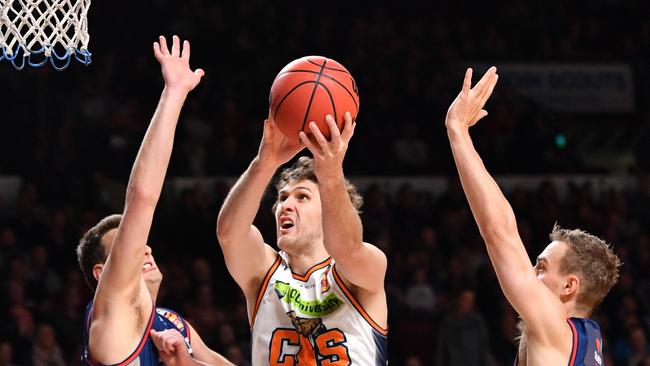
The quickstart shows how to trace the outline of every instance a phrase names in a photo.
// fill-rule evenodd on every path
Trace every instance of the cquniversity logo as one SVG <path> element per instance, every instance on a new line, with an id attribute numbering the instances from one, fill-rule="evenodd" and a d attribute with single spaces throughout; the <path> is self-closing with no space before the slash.
<path id="1" fill-rule="evenodd" d="M 288 283 L 276 280 L 274 288 L 276 294 L 280 300 L 288 305 L 287 311 L 291 310 L 298 311 L 304 315 L 315 318 L 321 318 L 332 313 L 340 307 L 344 303 L 335 293 L 331 293 L 325 297 L 321 299 L 306 300 L 301 297 L 301 293 L 299 289 L 294 288 Z"/>

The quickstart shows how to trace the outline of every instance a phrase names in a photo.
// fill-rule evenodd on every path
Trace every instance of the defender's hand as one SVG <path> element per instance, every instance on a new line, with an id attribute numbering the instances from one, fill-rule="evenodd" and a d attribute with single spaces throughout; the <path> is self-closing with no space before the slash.
<path id="1" fill-rule="evenodd" d="M 189 361 L 191 361 L 191 357 L 189 353 L 185 339 L 180 332 L 174 329 L 169 329 L 164 331 L 158 332 L 154 330 L 150 330 L 150 335 L 155 345 L 158 350 L 161 361 L 167 366 L 181 366 L 185 364 Z"/>
<path id="2" fill-rule="evenodd" d="M 448 129 L 458 129 L 465 130 L 477 123 L 482 118 L 489 114 L 483 108 L 486 102 L 492 93 L 498 79 L 497 70 L 494 66 L 489 69 L 475 86 L 471 88 L 472 71 L 471 67 L 467 69 L 461 91 L 449 108 L 446 118 L 445 124 Z"/>
<path id="3" fill-rule="evenodd" d="M 181 48 L 179 36 L 173 36 L 173 42 L 171 52 L 168 48 L 165 37 L 161 36 L 159 38 L 160 43 L 154 41 L 153 48 L 154 54 L 161 66 L 166 88 L 177 89 L 188 92 L 196 87 L 205 73 L 202 69 L 192 71 L 189 65 L 190 53 L 190 45 L 189 41 L 185 40 Z"/>

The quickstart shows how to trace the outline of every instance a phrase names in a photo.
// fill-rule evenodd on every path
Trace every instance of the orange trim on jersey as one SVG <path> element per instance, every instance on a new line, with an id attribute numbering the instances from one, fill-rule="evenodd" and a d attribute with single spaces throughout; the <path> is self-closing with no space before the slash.
<path id="1" fill-rule="evenodd" d="M 186 328 L 186 329 L 188 340 L 190 343 L 191 346 L 192 337 L 191 334 L 191 328 L 189 327 L 189 323 L 186 322 L 185 319 L 181 318 L 185 324 Z"/>
<path id="2" fill-rule="evenodd" d="M 254 326 L 255 318 L 257 313 L 267 286 L 269 281 L 273 274 L 279 266 L 281 262 L 281 256 L 278 254 L 276 259 L 272 266 L 268 270 L 260 287 L 257 298 L 255 306 L 254 311 L 251 318 L 251 330 Z"/>
<path id="3" fill-rule="evenodd" d="M 577 355 L 578 345 L 578 335 L 577 330 L 571 319 L 570 318 L 566 320 L 568 321 L 567 322 L 570 326 L 572 332 L 572 336 L 573 338 L 571 356 L 569 361 L 568 366 L 573 366 Z"/>
<path id="4" fill-rule="evenodd" d="M 372 327 L 379 332 L 385 336 L 388 334 L 388 330 L 383 328 L 376 323 L 367 313 L 355 298 L 346 286 L 343 281 L 340 277 L 337 271 L 335 265 L 332 272 L 335 280 L 338 285 L 342 290 L 353 306 Z"/>
<path id="5" fill-rule="evenodd" d="M 330 257 L 325 260 L 317 264 L 312 267 L 303 275 L 299 275 L 292 272 L 292 277 L 297 280 L 304 282 L 306 282 L 312 274 L 316 271 L 325 267 L 331 263 L 332 259 L 331 257 Z"/>

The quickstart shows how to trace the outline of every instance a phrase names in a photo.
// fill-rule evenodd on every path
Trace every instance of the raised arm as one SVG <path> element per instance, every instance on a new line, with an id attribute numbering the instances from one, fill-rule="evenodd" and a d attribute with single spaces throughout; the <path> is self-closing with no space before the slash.
<path id="1" fill-rule="evenodd" d="M 258 211 L 262 197 L 276 170 L 304 148 L 301 144 L 293 143 L 282 135 L 272 120 L 265 120 L 264 125 L 264 131 L 258 154 L 230 191 L 222 206 L 217 219 L 217 236 L 222 249 L 228 270 L 245 294 L 249 305 L 249 316 L 261 281 L 267 271 L 272 265 L 277 255 L 274 249 L 267 245 L 258 229 L 252 224 Z"/>
<path id="2" fill-rule="evenodd" d="M 147 240 L 151 225 L 154 211 L 160 195 L 171 153 L 175 130 L 182 106 L 188 93 L 198 84 L 204 72 L 199 69 L 193 72 L 189 67 L 190 47 L 188 40 L 184 42 L 181 54 L 180 39 L 174 35 L 171 53 L 168 49 L 165 38 L 161 36 L 160 43 L 154 42 L 154 55 L 161 65 L 165 84 L 158 106 L 147 130 L 131 171 L 126 193 L 123 218 L 115 236 L 112 248 L 99 282 L 96 297 L 108 296 L 114 298 L 121 295 L 130 294 L 140 281 L 142 269 L 142 260 L 145 255 Z"/>
<path id="3" fill-rule="evenodd" d="M 495 269 L 501 287 L 508 300 L 527 323 L 527 328 L 533 331 L 540 331 L 550 335 L 565 331 L 566 326 L 564 309 L 558 298 L 538 279 L 519 235 L 514 212 L 495 181 L 488 172 L 473 145 L 468 129 L 488 114 L 483 108 L 497 81 L 496 68 L 491 67 L 474 88 L 471 88 L 472 69 L 467 69 L 462 90 L 449 108 L 445 123 L 454 159 L 464 191 L 481 234 L 486 244 L 489 256 Z"/>
<path id="4" fill-rule="evenodd" d="M 314 157 L 314 170 L 318 180 L 322 207 L 323 237 L 325 247 L 327 251 L 336 261 L 336 269 L 344 278 L 354 285 L 371 293 L 384 293 L 384 278 L 387 266 L 387 262 L 385 254 L 372 244 L 364 243 L 362 239 L 362 227 L 360 218 L 350 199 L 345 186 L 342 164 L 356 125 L 346 111 L 343 131 L 341 133 L 331 115 L 326 116 L 326 120 L 331 132 L 331 141 L 327 140 L 313 121 L 309 126 L 316 142 L 310 140 L 304 132 L 300 132 L 300 138 L 312 153 Z"/>
<path id="5" fill-rule="evenodd" d="M 160 43 L 154 42 L 154 55 L 161 65 L 165 84 L 159 103 L 145 135 L 132 169 L 127 188 L 123 218 L 114 238 L 112 247 L 98 283 L 93 308 L 93 321 L 90 332 L 90 347 L 94 357 L 105 355 L 109 359 L 118 357 L 116 349 L 122 349 L 120 342 L 128 342 L 132 332 L 137 332 L 139 325 L 148 318 L 152 303 L 152 299 L 144 285 L 142 277 L 143 263 L 148 250 L 147 240 L 156 204 L 159 198 L 172 149 L 174 134 L 179 115 L 186 96 L 199 82 L 204 73 L 200 69 L 193 72 L 189 67 L 190 45 L 186 40 L 181 48 L 179 37 L 174 36 L 171 52 L 169 51 L 164 37 L 160 37 Z M 121 332 L 125 337 L 117 337 Z"/>

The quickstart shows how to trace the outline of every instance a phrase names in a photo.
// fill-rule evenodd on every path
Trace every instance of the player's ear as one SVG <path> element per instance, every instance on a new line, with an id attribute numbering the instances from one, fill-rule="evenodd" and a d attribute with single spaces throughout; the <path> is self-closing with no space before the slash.
<path id="1" fill-rule="evenodd" d="M 104 264 L 95 264 L 93 267 L 93 275 L 96 280 L 99 281 L 100 276 L 103 270 L 103 268 Z"/>
<path id="2" fill-rule="evenodd" d="M 569 296 L 575 293 L 577 293 L 580 287 L 580 279 L 575 275 L 568 275 L 565 280 L 564 288 L 563 288 L 562 292 L 564 296 Z"/>

